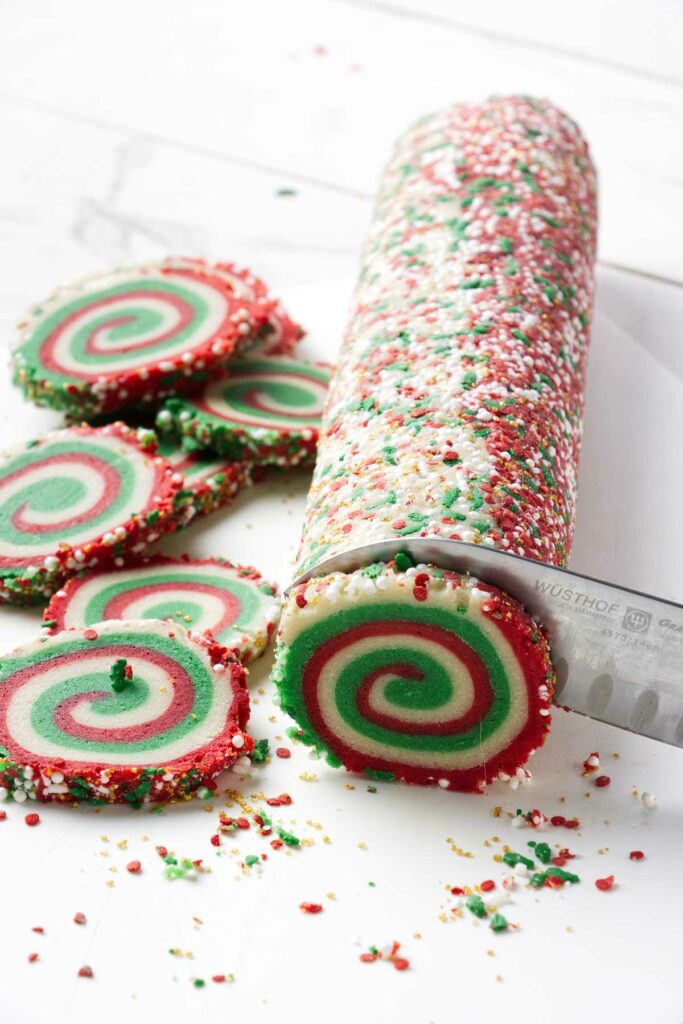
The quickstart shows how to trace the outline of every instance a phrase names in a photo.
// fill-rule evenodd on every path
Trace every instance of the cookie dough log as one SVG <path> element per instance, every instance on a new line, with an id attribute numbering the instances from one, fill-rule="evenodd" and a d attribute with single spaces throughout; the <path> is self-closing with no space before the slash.
<path id="1" fill-rule="evenodd" d="M 327 753 L 329 761 L 366 774 L 477 791 L 495 779 L 521 779 L 527 758 L 543 743 L 548 729 L 554 677 L 545 634 L 517 602 L 499 590 L 434 566 L 414 565 L 401 549 L 406 538 L 439 537 L 486 545 L 558 565 L 565 564 L 572 536 L 593 283 L 596 224 L 596 178 L 587 147 L 575 123 L 550 103 L 510 96 L 476 106 L 460 105 L 421 120 L 400 140 L 383 178 L 349 322 L 327 406 L 306 516 L 297 577 L 313 570 L 323 559 L 375 541 L 394 541 L 396 558 L 345 574 L 320 575 L 290 592 L 281 622 L 275 675 L 284 709 L 298 721 L 303 740 Z"/>

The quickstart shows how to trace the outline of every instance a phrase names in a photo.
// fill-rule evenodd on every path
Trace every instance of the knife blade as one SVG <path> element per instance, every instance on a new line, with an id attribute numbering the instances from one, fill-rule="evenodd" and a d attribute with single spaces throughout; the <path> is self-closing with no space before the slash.
<path id="1" fill-rule="evenodd" d="M 461 541 L 427 537 L 370 543 L 325 559 L 295 581 L 289 588 L 335 571 L 350 572 L 377 561 L 388 561 L 400 550 L 408 554 L 415 563 L 433 563 L 444 569 L 467 573 L 504 590 L 517 599 L 548 630 L 557 679 L 554 701 L 559 705 L 617 727 L 683 748 L 683 605 L 497 549 Z"/>

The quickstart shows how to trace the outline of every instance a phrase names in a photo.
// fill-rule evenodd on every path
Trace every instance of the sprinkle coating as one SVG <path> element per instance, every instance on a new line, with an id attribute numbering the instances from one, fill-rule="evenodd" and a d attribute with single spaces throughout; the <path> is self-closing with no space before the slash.
<path id="1" fill-rule="evenodd" d="M 298 721 L 304 741 L 326 752 L 330 761 L 372 775 L 474 791 L 497 778 L 515 785 L 529 777 L 522 764 L 547 735 L 554 679 L 546 634 L 517 603 L 497 589 L 444 572 L 437 566 L 414 566 L 400 546 L 406 537 L 442 537 L 490 546 L 557 565 L 566 564 L 573 530 L 586 362 L 592 306 L 596 224 L 596 181 L 587 146 L 573 121 L 549 103 L 525 97 L 503 97 L 478 105 L 459 105 L 418 121 L 399 141 L 382 180 L 348 326 L 328 398 L 295 579 L 325 559 L 375 541 L 395 540 L 396 558 L 346 574 L 335 573 L 293 588 L 284 608 L 275 672 L 285 709 Z"/>

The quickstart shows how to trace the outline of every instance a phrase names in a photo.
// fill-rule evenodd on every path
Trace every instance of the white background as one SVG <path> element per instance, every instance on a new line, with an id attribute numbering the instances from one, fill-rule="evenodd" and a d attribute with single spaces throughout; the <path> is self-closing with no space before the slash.
<path id="1" fill-rule="evenodd" d="M 232 259 L 254 267 L 310 330 L 303 351 L 332 360 L 339 341 L 376 182 L 393 137 L 415 117 L 450 101 L 512 90 L 548 95 L 579 120 L 592 144 L 601 179 L 601 260 L 574 568 L 683 601 L 680 468 L 683 290 L 647 275 L 683 283 L 682 206 L 683 14 L 674 0 L 643 4 L 580 0 L 571 5 L 495 0 L 479 5 L 433 0 L 308 0 L 232 2 L 225 0 L 117 0 L 116 4 L 6 0 L 0 7 L 0 323 L 4 336 L 25 307 L 71 277 L 119 263 L 172 253 Z M 291 761 L 274 760 L 243 783 L 227 775 L 221 787 L 271 795 L 287 790 L 295 802 L 273 814 L 312 846 L 271 853 L 260 874 L 240 868 L 244 855 L 268 851 L 265 840 L 244 832 L 218 850 L 209 843 L 224 799 L 169 808 L 163 813 L 41 807 L 41 825 L 29 830 L 16 804 L 0 824 L 2 963 L 0 970 L 0 1023 L 189 1020 L 468 1021 L 680 1021 L 682 753 L 558 711 L 549 743 L 533 762 L 534 783 L 515 794 L 500 786 L 479 798 L 364 782 L 327 768 L 294 746 Z M 501 867 L 490 859 L 504 841 L 519 851 L 536 833 L 511 830 L 507 813 L 518 807 L 581 817 L 580 833 L 550 830 L 541 838 L 574 848 L 581 884 L 561 892 L 517 890 L 504 912 L 520 931 L 497 936 L 469 916 L 454 918 L 448 887 L 501 878 Z M 301 472 L 244 494 L 237 505 L 169 542 L 164 549 L 248 561 L 287 585 L 308 482 Z M 1 439 L 9 443 L 58 423 L 56 415 L 26 406 L 5 379 L 0 396 Z M 252 669 L 253 733 L 292 747 L 267 682 L 266 657 Z M 0 609 L 0 649 L 35 636 L 40 612 Z M 165 881 L 157 843 L 212 867 L 196 881 Z M 411 971 L 357 961 L 364 948 L 401 940 Z M 612 786 L 598 791 L 579 767 L 597 749 Z M 324 903 L 323 914 L 307 917 L 297 907 L 302 900 Z M 655 792 L 658 808 L 646 811 L 633 790 Z M 593 880 L 614 873 L 615 890 L 600 894 Z M 231 986 L 209 981 L 217 972 L 236 975 Z M 144 863 L 140 877 L 124 870 L 132 857 Z M 84 962 L 96 973 L 92 981 L 75 976 Z M 627 852 L 640 848 L 647 860 L 630 863 Z M 71 922 L 76 910 L 89 917 L 82 928 Z M 473 857 L 454 854 L 447 839 Z"/>

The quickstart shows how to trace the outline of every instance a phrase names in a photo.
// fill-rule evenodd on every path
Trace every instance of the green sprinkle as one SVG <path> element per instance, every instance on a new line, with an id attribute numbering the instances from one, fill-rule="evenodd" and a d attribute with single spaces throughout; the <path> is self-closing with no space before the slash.
<path id="1" fill-rule="evenodd" d="M 283 827 L 278 827 L 277 830 L 278 835 L 282 842 L 289 846 L 294 847 L 298 846 L 300 842 L 299 838 L 288 832 Z"/>
<path id="2" fill-rule="evenodd" d="M 546 875 L 558 878 L 571 884 L 575 884 L 580 882 L 579 876 L 563 869 L 562 868 L 553 866 L 548 868 L 546 871 Z"/>
<path id="3" fill-rule="evenodd" d="M 549 215 L 544 214 L 540 214 L 542 220 L 550 226 L 554 228 L 558 228 L 562 227 L 562 222 L 557 220 Z"/>
<path id="4" fill-rule="evenodd" d="M 518 853 L 511 851 L 509 851 L 503 854 L 503 861 L 508 865 L 513 867 L 520 863 L 521 863 L 530 870 L 534 870 L 535 866 L 534 861 Z"/>
<path id="5" fill-rule="evenodd" d="M 374 563 L 362 569 L 362 574 L 371 579 L 374 579 L 381 575 L 384 567 L 382 563 Z"/>
<path id="6" fill-rule="evenodd" d="M 250 854 L 245 857 L 245 864 L 247 867 L 251 867 L 258 863 L 260 859 L 257 855 Z"/>
<path id="7" fill-rule="evenodd" d="M 476 917 L 483 918 L 487 916 L 486 908 L 483 900 L 481 896 L 477 894 L 471 894 L 466 901 L 466 906 Z"/>
<path id="8" fill-rule="evenodd" d="M 530 341 L 526 334 L 517 328 L 512 328 L 511 331 L 512 336 L 521 341 L 527 346 L 531 345 Z"/>
<path id="9" fill-rule="evenodd" d="M 381 781 L 395 781 L 396 776 L 392 771 L 377 770 L 368 768 L 364 768 L 364 774 L 369 778 Z"/>
<path id="10" fill-rule="evenodd" d="M 123 690 L 131 684 L 131 680 L 127 678 L 126 671 L 128 663 L 124 657 L 115 661 L 111 667 L 109 675 L 111 682 L 112 689 L 117 693 Z"/>
<path id="11" fill-rule="evenodd" d="M 197 978 L 193 980 L 193 985 L 197 988 L 201 988 L 205 986 L 205 982 L 202 978 Z"/>
<path id="12" fill-rule="evenodd" d="M 513 249 L 513 243 L 512 239 L 504 236 L 500 237 L 500 243 L 502 251 L 507 254 L 512 253 Z"/>
<path id="13" fill-rule="evenodd" d="M 447 490 L 442 497 L 442 506 L 447 509 L 450 509 L 460 496 L 461 491 L 458 487 L 454 487 Z"/>
<path id="14" fill-rule="evenodd" d="M 403 552 L 398 552 L 394 559 L 394 565 L 396 570 L 400 572 L 405 572 L 410 568 L 414 566 L 414 564 L 410 556 Z"/>
<path id="15" fill-rule="evenodd" d="M 493 931 L 497 932 L 506 930 L 508 927 L 507 919 L 500 913 L 495 913 L 491 919 L 490 923 L 490 927 Z"/>
<path id="16" fill-rule="evenodd" d="M 552 851 L 548 843 L 542 842 L 535 845 L 535 855 L 539 861 L 540 861 L 544 864 L 549 864 L 552 857 Z"/>
<path id="17" fill-rule="evenodd" d="M 250 756 L 252 761 L 256 763 L 264 763 L 269 755 L 269 740 L 265 738 L 255 742 L 253 750 Z"/>

